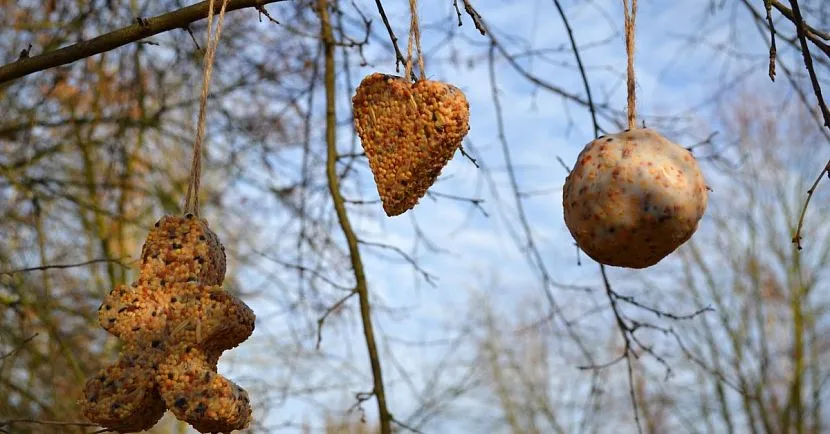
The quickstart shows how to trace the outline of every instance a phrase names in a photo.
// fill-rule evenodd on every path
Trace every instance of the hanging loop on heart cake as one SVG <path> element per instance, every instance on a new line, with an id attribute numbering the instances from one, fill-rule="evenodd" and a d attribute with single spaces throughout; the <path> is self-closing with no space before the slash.
<path id="1" fill-rule="evenodd" d="M 354 124 L 370 166 L 385 213 L 390 217 L 399 215 L 413 208 L 432 185 L 458 149 L 469 130 L 469 103 L 460 89 L 448 83 L 427 79 L 421 47 L 416 0 L 409 0 L 411 15 L 407 57 L 404 77 L 374 72 L 362 80 L 353 98 Z M 409 81 L 414 65 L 412 48 L 416 50 L 419 78 L 414 82 Z"/>
<path id="2" fill-rule="evenodd" d="M 579 155 L 573 169 L 567 177 L 563 190 L 564 222 L 580 248 L 593 259 L 604 265 L 641 269 L 654 265 L 674 251 L 694 234 L 707 207 L 708 189 L 697 161 L 689 150 L 667 139 L 652 129 L 636 127 L 636 86 L 634 66 L 634 36 L 637 0 L 622 0 L 625 19 L 625 40 L 627 60 L 627 117 L 628 129 L 620 133 L 601 136 L 586 145 Z"/>

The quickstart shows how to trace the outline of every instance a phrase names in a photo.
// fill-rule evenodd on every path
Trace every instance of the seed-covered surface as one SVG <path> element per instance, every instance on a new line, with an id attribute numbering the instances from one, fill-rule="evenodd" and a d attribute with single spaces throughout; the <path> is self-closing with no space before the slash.
<path id="1" fill-rule="evenodd" d="M 221 288 L 225 270 L 224 249 L 205 221 L 189 215 L 185 217 L 164 216 L 151 232 L 142 250 L 141 269 L 138 280 L 131 285 L 119 285 L 105 298 L 98 311 L 98 318 L 103 328 L 124 341 L 124 348 L 117 362 L 88 380 L 85 387 L 85 398 L 79 402 L 85 416 L 94 422 L 117 432 L 135 432 L 151 428 L 168 409 L 201 432 L 227 432 L 246 427 L 250 421 L 251 411 L 247 393 L 234 383 L 217 374 L 216 364 L 221 353 L 240 344 L 253 333 L 255 317 L 248 305 Z"/>
<path id="2" fill-rule="evenodd" d="M 565 222 L 580 248 L 593 259 L 606 265 L 632 268 L 645 268 L 657 263 L 689 239 L 696 230 L 707 206 L 708 189 L 696 160 L 688 150 L 671 142 L 652 130 L 643 128 L 600 137 L 587 145 L 579 155 L 576 165 L 565 182 L 563 197 Z"/>
<path id="3" fill-rule="evenodd" d="M 429 80 L 422 80 L 412 83 L 400 77 L 374 73 L 363 79 L 353 98 L 354 118 L 355 126 L 368 159 L 385 212 L 389 216 L 399 215 L 414 207 L 434 182 L 460 145 L 469 128 L 469 104 L 460 89 L 445 83 Z"/>

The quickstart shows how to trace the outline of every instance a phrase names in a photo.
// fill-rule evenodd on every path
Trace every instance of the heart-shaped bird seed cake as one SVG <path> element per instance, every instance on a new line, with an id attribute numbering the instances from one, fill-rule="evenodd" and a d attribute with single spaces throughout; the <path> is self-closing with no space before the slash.
<path id="1" fill-rule="evenodd" d="M 580 248 L 593 259 L 606 265 L 633 268 L 645 268 L 657 263 L 689 239 L 696 230 L 707 206 L 708 189 L 697 162 L 690 151 L 668 140 L 652 130 L 639 128 L 597 138 L 587 145 L 579 155 L 576 165 L 566 180 L 563 193 L 563 201 L 565 222 Z"/>
<path id="2" fill-rule="evenodd" d="M 363 79 L 353 98 L 354 122 L 377 186 L 384 210 L 389 217 L 399 215 L 414 207 L 426 193 L 460 145 L 469 128 L 469 105 L 461 90 L 449 84 L 430 80 L 422 80 L 412 83 L 400 77 L 374 73 Z"/>

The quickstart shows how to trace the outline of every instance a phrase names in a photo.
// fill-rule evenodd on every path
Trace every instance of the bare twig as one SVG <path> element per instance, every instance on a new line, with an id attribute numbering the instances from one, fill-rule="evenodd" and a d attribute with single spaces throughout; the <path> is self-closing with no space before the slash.
<path id="1" fill-rule="evenodd" d="M 197 50 L 198 51 L 204 54 L 204 52 L 200 46 L 189 24 L 183 27 L 183 29 L 187 31 L 191 38 L 191 39 L 195 46 Z"/>
<path id="2" fill-rule="evenodd" d="M 797 0 L 790 0 L 792 8 L 793 16 L 797 31 L 798 38 L 800 42 L 803 59 L 811 81 L 818 105 L 823 117 L 825 126 L 830 128 L 830 112 L 823 98 L 821 88 L 813 66 L 813 61 L 809 51 L 806 35 L 807 30 Z"/>
<path id="3" fill-rule="evenodd" d="M 419 272 L 427 283 L 434 287 L 436 286 L 435 281 L 435 276 L 429 273 L 418 265 L 417 261 L 413 257 L 397 246 L 376 242 L 361 240 L 357 240 L 361 244 L 382 248 L 396 252 L 399 255 L 407 262 L 415 268 L 415 270 Z"/>
<path id="4" fill-rule="evenodd" d="M 114 263 L 124 268 L 129 268 L 129 266 L 125 264 L 118 259 L 105 259 L 97 259 L 75 264 L 54 264 L 38 266 L 6 271 L 0 271 L 0 274 L 8 274 L 8 275 L 25 272 L 40 271 L 51 269 L 63 269 L 79 267 L 99 263 Z"/>
<path id="5" fill-rule="evenodd" d="M 317 321 L 317 338 L 315 348 L 319 350 L 322 340 L 322 329 L 326 319 L 333 312 L 339 309 L 346 302 L 352 297 L 357 294 L 357 290 L 353 290 L 334 304 L 327 309 L 323 314 Z"/>
<path id="6" fill-rule="evenodd" d="M 619 300 L 654 314 L 659 318 L 666 318 L 679 321 L 693 319 L 707 312 L 714 312 L 715 310 L 710 305 L 688 314 L 675 314 L 657 309 L 643 304 L 637 301 L 631 296 L 627 296 L 614 292 L 613 291 L 615 297 Z"/>
<path id="7" fill-rule="evenodd" d="M 392 421 L 401 428 L 407 431 L 417 434 L 424 434 L 423 432 L 400 421 L 394 418 L 393 417 Z"/>
<path id="8" fill-rule="evenodd" d="M 358 411 L 362 417 L 360 419 L 362 423 L 366 423 L 365 414 L 362 404 L 370 399 L 375 396 L 374 392 L 356 392 L 355 395 L 356 402 L 347 410 L 347 413 L 350 413 L 354 411 Z"/>
<path id="9" fill-rule="evenodd" d="M 543 290 L 550 307 L 561 322 L 570 337 L 578 346 L 583 357 L 593 364 L 593 356 L 581 340 L 572 326 L 565 318 L 562 312 L 562 308 L 552 292 L 551 287 L 556 284 L 550 272 L 546 266 L 541 253 L 535 241 L 532 229 L 527 216 L 522 199 L 518 181 L 506 135 L 501 102 L 497 86 L 495 62 L 495 55 L 499 46 L 491 34 L 491 43 L 488 52 L 488 68 L 493 105 L 495 113 L 498 138 L 507 168 L 507 172 L 519 220 L 524 234 L 521 247 L 529 263 L 538 270 L 543 281 Z"/>
<path id="10" fill-rule="evenodd" d="M 573 32 L 568 19 L 561 5 L 559 0 L 554 0 L 554 3 L 561 18 L 568 34 L 573 54 L 574 54 L 583 83 L 588 101 L 588 107 L 591 114 L 594 130 L 594 136 L 597 137 L 601 135 L 596 113 L 596 108 L 594 104 L 590 87 L 586 71 L 582 62 L 579 50 L 574 37 Z"/>
<path id="11" fill-rule="evenodd" d="M 15 348 L 8 353 L 3 355 L 0 355 L 0 360 L 2 360 L 8 357 L 9 357 L 18 351 L 24 346 L 36 337 L 38 336 L 38 333 L 36 333 L 25 339 Z M 3 424 L 1 423 L 0 423 L 1 426 Z"/>
<path id="12" fill-rule="evenodd" d="M 772 6 L 776 8 L 782 15 L 792 22 L 796 22 L 797 19 L 793 10 L 791 10 L 785 6 L 778 0 L 770 0 Z M 824 40 L 830 41 L 830 32 L 821 31 L 805 23 L 806 29 L 810 34 Z"/>
<path id="13" fill-rule="evenodd" d="M 476 168 L 480 168 L 479 164 L 478 164 L 477 160 L 467 153 L 463 146 L 463 145 L 458 147 L 462 155 L 472 162 Z"/>
<path id="14" fill-rule="evenodd" d="M 95 427 L 100 426 L 94 423 L 80 422 L 72 422 L 52 421 L 46 420 L 24 419 L 9 419 L 7 420 L 0 420 L 0 427 L 6 426 L 10 426 L 16 424 L 33 424 L 55 426 L 62 426 L 91 427 Z"/>
<path id="15" fill-rule="evenodd" d="M 28 44 L 27 48 L 23 49 L 20 53 L 18 59 L 25 59 L 30 57 L 30 53 L 32 48 L 32 44 Z"/>
<path id="16" fill-rule="evenodd" d="M 95 55 L 103 53 L 157 34 L 180 28 L 186 28 L 189 24 L 208 17 L 209 1 L 204 1 L 188 7 L 137 22 L 134 24 L 109 33 L 50 52 L 37 56 L 20 59 L 12 63 L 0 67 L 0 84 L 14 80 L 36 72 L 67 64 Z M 227 11 L 259 6 L 270 3 L 279 2 L 287 0 L 229 0 L 227 7 Z"/>
<path id="17" fill-rule="evenodd" d="M 278 25 L 281 23 L 280 22 L 272 17 L 269 12 L 265 9 L 264 5 L 259 5 L 255 6 L 256 10 L 262 15 L 266 16 L 270 22 L 271 22 Z"/>
<path id="18" fill-rule="evenodd" d="M 707 312 L 714 311 L 711 307 L 702 308 L 690 314 L 680 315 L 667 312 L 639 303 L 630 296 L 622 296 L 613 289 L 608 278 L 605 266 L 600 263 L 600 269 L 606 294 L 617 325 L 618 330 L 623 339 L 624 345 L 622 353 L 617 357 L 607 363 L 582 366 L 578 367 L 583 370 L 603 370 L 624 360 L 626 363 L 630 396 L 636 424 L 640 433 L 643 433 L 639 413 L 639 404 L 634 390 L 633 367 L 632 357 L 638 359 L 637 349 L 652 357 L 659 363 L 666 368 L 666 378 L 670 378 L 672 371 L 671 367 L 664 357 L 656 353 L 651 345 L 647 345 L 635 334 L 638 330 L 645 329 L 657 330 L 665 334 L 674 334 L 673 330 L 663 327 L 626 318 L 620 308 L 620 302 L 624 302 L 654 314 L 660 318 L 666 318 L 674 320 L 687 320 L 692 319 Z"/>
<path id="19" fill-rule="evenodd" d="M 807 197 L 801 211 L 795 234 L 792 239 L 792 241 L 796 246 L 798 250 L 802 249 L 801 241 L 802 239 L 801 234 L 806 213 L 808 206 L 819 183 L 826 173 L 829 179 L 830 177 L 830 159 L 820 173 L 810 188 L 807 192 Z"/>
<path id="20" fill-rule="evenodd" d="M 391 26 L 382 4 L 381 0 L 375 0 L 376 5 L 379 13 L 389 34 L 396 56 L 396 72 L 400 72 L 400 65 L 406 65 L 406 60 L 397 43 L 398 39 Z M 412 80 L 417 80 L 417 75 L 413 72 L 411 75 Z"/>
<path id="21" fill-rule="evenodd" d="M 769 52 L 769 59 L 768 74 L 772 82 L 774 82 L 775 76 L 776 52 L 777 53 L 775 37 L 776 33 L 771 15 L 771 11 L 772 7 L 771 0 L 764 0 L 765 6 L 766 17 L 770 32 L 770 40 L 771 42 Z"/>
<path id="22" fill-rule="evenodd" d="M 638 401 L 636 395 L 634 386 L 633 371 L 632 362 L 630 356 L 631 352 L 626 352 L 626 356 L 625 358 L 627 366 L 627 371 L 629 386 L 629 392 L 635 421 L 639 434 L 643 434 L 642 424 L 641 423 L 639 413 L 639 408 Z"/>
<path id="23" fill-rule="evenodd" d="M 443 193 L 433 191 L 429 191 L 427 194 L 430 196 L 434 196 L 441 197 L 457 201 L 468 202 L 480 211 L 485 217 L 489 217 L 489 215 L 482 205 L 485 199 L 477 198 L 472 198 Z"/>
<path id="24" fill-rule="evenodd" d="M 558 95 L 568 100 L 589 108 L 592 104 L 586 99 L 561 87 L 556 86 L 551 83 L 540 78 L 530 72 L 518 62 L 515 56 L 511 55 L 495 37 L 492 33 L 489 36 L 491 40 L 492 44 L 514 70 L 530 82 L 535 85 L 554 94 Z M 616 122 L 618 113 L 606 103 L 600 104 L 593 103 L 593 105 L 598 116 L 602 116 L 608 120 Z"/>
<path id="25" fill-rule="evenodd" d="M 600 370 L 605 369 L 614 365 L 622 361 L 626 358 L 626 353 L 624 352 L 608 362 L 591 365 L 582 365 L 577 367 L 578 369 L 583 370 Z"/>
<path id="26" fill-rule="evenodd" d="M 600 264 L 600 268 L 603 281 L 609 301 L 617 323 L 620 334 L 623 338 L 625 347 L 622 356 L 620 360 L 624 359 L 626 361 L 630 396 L 636 424 L 639 433 L 642 434 L 643 432 L 639 415 L 639 408 L 638 403 L 634 389 L 633 370 L 631 359 L 632 355 L 636 355 L 633 351 L 631 340 L 632 327 L 628 325 L 619 310 L 616 294 L 611 287 L 604 264 Z"/>
<path id="27" fill-rule="evenodd" d="M 482 16 L 474 9 L 469 0 L 463 0 L 465 11 L 470 17 L 474 24 L 476 29 L 483 35 L 487 34 L 485 25 Z M 460 27 L 462 25 L 461 16 L 457 3 L 457 0 L 454 0 L 454 6 L 458 15 L 458 21 Z"/>
<path id="28" fill-rule="evenodd" d="M 324 75 L 326 107 L 326 124 L 325 133 L 327 149 L 326 171 L 330 195 L 332 199 L 339 224 L 347 243 L 353 272 L 355 279 L 355 291 L 358 296 L 364 335 L 373 378 L 373 388 L 372 393 L 376 398 L 380 423 L 380 434 L 392 434 L 392 417 L 387 405 L 379 352 L 374 333 L 368 286 L 357 237 L 352 227 L 340 189 L 340 181 L 337 175 L 337 143 L 336 132 L 337 128 L 336 101 L 337 96 L 335 70 L 335 50 L 336 46 L 328 9 L 329 5 L 328 0 L 318 0 L 317 9 L 321 23 L 321 38 L 323 42 L 324 58 Z"/>
<path id="29" fill-rule="evenodd" d="M 458 0 L 453 0 L 453 5 L 457 15 L 458 25 L 460 27 L 463 25 L 461 12 L 458 6 Z"/>
<path id="30" fill-rule="evenodd" d="M 558 161 L 563 168 L 569 173 L 571 172 L 571 169 L 560 156 L 556 156 L 557 161 Z"/>

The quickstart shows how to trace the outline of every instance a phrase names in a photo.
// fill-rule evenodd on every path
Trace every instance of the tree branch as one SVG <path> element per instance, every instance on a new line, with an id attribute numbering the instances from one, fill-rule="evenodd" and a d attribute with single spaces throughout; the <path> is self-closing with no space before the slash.
<path id="1" fill-rule="evenodd" d="M 792 241 L 796 246 L 798 250 L 802 249 L 801 242 L 802 238 L 801 234 L 807 209 L 817 186 L 826 173 L 829 179 L 830 177 L 830 161 L 829 159 L 824 168 L 820 173 L 808 191 L 807 197 L 801 211 L 795 234 L 792 239 Z"/>
<path id="2" fill-rule="evenodd" d="M 4 274 L 9 275 L 19 273 L 37 271 L 42 271 L 52 269 L 63 269 L 79 267 L 100 263 L 113 263 L 125 268 L 129 268 L 129 266 L 125 264 L 119 259 L 95 259 L 79 263 L 67 264 L 53 264 L 38 266 L 24 268 L 4 271 L 0 271 L 0 274 Z"/>
<path id="3" fill-rule="evenodd" d="M 189 25 L 208 16 L 209 1 L 204 1 L 199 3 L 158 16 L 141 20 L 132 25 L 97 37 L 87 41 L 83 41 L 57 50 L 32 57 L 22 58 L 14 62 L 0 67 L 0 85 L 36 72 L 67 64 L 95 55 L 100 54 L 142 39 L 175 29 L 187 29 Z M 250 7 L 259 8 L 266 4 L 287 0 L 229 0 L 226 11 L 231 11 Z M 220 8 L 218 3 L 214 9 Z"/>
<path id="4" fill-rule="evenodd" d="M 369 292 L 359 246 L 359 241 L 350 222 L 344 199 L 340 190 L 340 184 L 336 168 L 337 161 L 336 136 L 337 125 L 336 112 L 336 100 L 337 96 L 335 70 L 335 49 L 336 45 L 329 16 L 329 4 L 327 0 L 318 0 L 317 8 L 321 24 L 321 36 L 324 52 L 324 78 L 326 102 L 326 124 L 325 133 L 327 149 L 327 158 L 326 171 L 329 189 L 339 224 L 347 243 L 355 280 L 355 292 L 358 296 L 363 330 L 373 378 L 373 389 L 371 395 L 375 396 L 379 414 L 381 434 L 392 434 L 392 417 L 387 405 L 379 353 L 373 329 Z"/>
<path id="5" fill-rule="evenodd" d="M 817 101 L 818 106 L 823 116 L 825 126 L 830 128 L 830 112 L 823 98 L 821 88 L 813 66 L 812 58 L 810 54 L 806 36 L 807 28 L 800 11 L 800 8 L 797 0 L 790 0 L 794 17 L 794 21 L 797 31 L 797 35 L 800 42 L 802 54 L 804 59 L 804 63 L 811 81 Z"/>
<path id="6" fill-rule="evenodd" d="M 18 351 L 24 346 L 36 337 L 38 336 L 38 333 L 36 333 L 25 339 L 15 348 L 9 352 L 5 354 L 0 355 L 0 361 L 1 361 L 6 358 L 9 357 Z M 0 425 L 2 425 L 2 422 L 0 422 Z"/>

